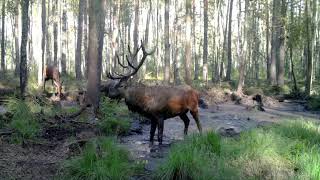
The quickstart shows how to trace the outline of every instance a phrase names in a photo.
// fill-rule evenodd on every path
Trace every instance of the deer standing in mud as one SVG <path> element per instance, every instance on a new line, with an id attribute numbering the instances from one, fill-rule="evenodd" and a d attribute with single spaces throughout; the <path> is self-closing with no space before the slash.
<path id="1" fill-rule="evenodd" d="M 59 97 L 61 97 L 62 93 L 62 83 L 60 79 L 60 73 L 58 69 L 54 66 L 47 66 L 44 68 L 43 75 L 43 80 L 44 78 L 43 87 L 43 91 L 45 91 L 45 87 L 46 81 L 51 80 L 52 80 L 52 86 L 53 84 L 56 88 L 56 92 L 57 92 Z"/>
<path id="2" fill-rule="evenodd" d="M 150 119 L 151 121 L 150 138 L 150 142 L 153 143 L 156 128 L 158 128 L 158 141 L 161 146 L 163 139 L 164 120 L 178 116 L 183 120 L 185 126 L 184 131 L 185 136 L 188 132 L 189 120 L 187 113 L 190 112 L 197 125 L 199 132 L 201 132 L 202 128 L 199 119 L 198 106 L 199 96 L 198 92 L 189 87 L 184 88 L 180 87 L 161 86 L 131 86 L 127 83 L 129 78 L 137 73 L 146 59 L 151 53 L 147 53 L 144 46 L 141 41 L 141 45 L 134 54 L 132 54 L 129 46 L 129 56 L 126 56 L 128 65 L 127 66 L 121 63 L 118 56 L 117 57 L 119 65 L 125 69 L 132 69 L 130 73 L 113 75 L 109 72 L 108 78 L 116 82 L 109 87 L 107 97 L 114 99 L 124 99 L 127 106 L 130 111 L 136 112 Z M 143 56 L 139 64 L 136 66 L 132 64 L 132 59 L 136 56 L 141 49 L 143 53 Z"/>

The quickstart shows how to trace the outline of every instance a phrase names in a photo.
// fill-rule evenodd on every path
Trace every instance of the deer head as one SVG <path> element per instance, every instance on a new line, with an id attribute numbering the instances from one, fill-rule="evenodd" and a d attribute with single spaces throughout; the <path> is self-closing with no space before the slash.
<path id="1" fill-rule="evenodd" d="M 108 94 L 109 98 L 114 99 L 120 99 L 124 97 L 125 90 L 127 89 L 128 85 L 128 80 L 134 75 L 135 75 L 142 66 L 146 59 L 149 55 L 153 54 L 154 50 L 151 52 L 147 52 L 142 41 L 141 42 L 141 46 L 136 49 L 134 53 L 131 52 L 131 49 L 129 45 L 128 48 L 129 55 L 126 55 L 127 65 L 122 64 L 121 62 L 118 53 L 116 56 L 119 65 L 128 71 L 128 73 L 126 74 L 120 74 L 115 72 L 114 75 L 109 72 L 107 76 L 110 79 L 114 81 L 109 88 L 109 92 Z M 140 50 L 142 50 L 143 54 L 143 55 L 139 63 L 135 66 L 132 60 L 136 57 Z"/>

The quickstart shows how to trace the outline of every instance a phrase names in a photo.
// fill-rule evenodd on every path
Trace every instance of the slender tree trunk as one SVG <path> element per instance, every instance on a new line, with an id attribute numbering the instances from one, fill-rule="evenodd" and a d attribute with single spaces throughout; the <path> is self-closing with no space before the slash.
<path id="1" fill-rule="evenodd" d="M 267 72 L 267 79 L 269 83 L 270 81 L 270 75 L 271 73 L 270 68 L 271 64 L 270 59 L 270 32 L 269 28 L 270 30 L 269 15 L 269 2 L 267 1 L 265 1 L 266 5 L 265 4 L 266 14 L 266 56 Z"/>
<path id="2" fill-rule="evenodd" d="M 169 0 L 165 0 L 165 33 L 164 31 L 165 39 L 165 59 L 164 64 L 165 62 L 164 69 L 164 80 L 166 84 L 169 84 L 170 80 L 170 50 L 169 27 L 169 6 L 170 4 Z"/>
<path id="3" fill-rule="evenodd" d="M 190 85 L 192 84 L 191 77 L 191 0 L 186 0 L 186 10 L 185 21 L 186 25 L 185 50 L 185 80 L 186 84 Z"/>
<path id="4" fill-rule="evenodd" d="M 230 7 L 230 1 L 228 1 L 228 6 L 227 10 L 226 19 L 224 31 L 223 47 L 222 58 L 220 64 L 220 75 L 219 79 L 222 80 L 224 75 L 224 64 L 226 55 L 227 43 L 227 36 L 228 22 L 228 18 Z"/>
<path id="5" fill-rule="evenodd" d="M 41 18 L 42 26 L 42 37 L 41 44 L 42 56 L 41 61 L 38 67 L 38 85 L 41 86 L 43 82 L 43 71 L 45 63 L 45 51 L 46 29 L 46 0 L 42 0 L 41 2 L 42 8 Z"/>
<path id="6" fill-rule="evenodd" d="M 21 44 L 21 51 L 20 56 L 21 54 L 20 61 L 20 92 L 21 98 L 24 98 L 27 82 L 28 73 L 27 72 L 27 42 L 28 38 L 29 22 L 28 16 L 29 6 L 29 0 L 23 0 L 25 1 L 21 1 L 22 9 L 22 25 Z"/>
<path id="7" fill-rule="evenodd" d="M 270 81 L 271 85 L 276 85 L 277 81 L 276 76 L 277 75 L 276 66 L 277 58 L 279 54 L 279 43 L 278 38 L 279 34 L 278 30 L 280 25 L 279 22 L 279 13 L 278 13 L 280 6 L 281 5 L 280 0 L 273 0 L 273 8 L 272 27 L 272 36 L 271 49 L 271 53 L 270 72 Z"/>
<path id="8" fill-rule="evenodd" d="M 192 0 L 192 21 L 193 19 L 192 28 L 193 39 L 192 52 L 192 56 L 194 60 L 194 80 L 198 80 L 199 79 L 200 69 L 199 61 L 198 56 L 196 50 L 196 31 L 195 33 L 196 25 L 196 0 Z"/>
<path id="9" fill-rule="evenodd" d="M 175 35 L 174 44 L 174 57 L 173 61 L 174 75 L 174 83 L 175 85 L 179 85 L 181 83 L 180 80 L 179 71 L 180 65 L 180 61 L 178 59 L 179 52 L 178 43 L 181 32 L 181 28 L 178 27 L 178 9 L 177 11 L 178 3 L 177 5 L 178 1 L 179 0 L 175 0 L 175 13 L 174 30 L 174 37 Z"/>
<path id="10" fill-rule="evenodd" d="M 229 81 L 231 80 L 232 61 L 232 56 L 231 41 L 232 27 L 231 29 L 232 21 L 232 12 L 233 4 L 233 0 L 231 0 L 230 3 L 229 17 L 228 20 L 229 18 L 228 22 L 229 20 L 228 29 L 228 52 L 227 54 L 228 58 L 228 62 L 226 76 L 226 80 Z"/>
<path id="11" fill-rule="evenodd" d="M 312 83 L 312 71 L 313 67 L 312 56 L 312 41 L 311 37 L 312 31 L 310 25 L 311 27 L 311 23 L 310 10 L 311 4 L 310 0 L 305 0 L 305 17 L 306 39 L 306 43 L 305 47 L 306 53 L 305 52 L 307 64 L 306 79 L 306 86 L 305 91 L 306 95 L 310 96 L 311 95 Z"/>
<path id="12" fill-rule="evenodd" d="M 278 79 L 278 86 L 283 86 L 284 84 L 284 79 L 285 69 L 284 71 L 285 65 L 284 67 L 285 61 L 285 53 L 286 49 L 285 44 L 285 23 L 287 6 L 286 4 L 286 0 L 282 0 L 281 9 L 281 17 L 279 31 L 279 63 L 278 76 L 277 81 Z"/>
<path id="13" fill-rule="evenodd" d="M 67 13 L 65 5 L 66 5 L 66 0 L 62 0 L 63 2 L 62 9 L 63 7 L 62 14 L 62 26 L 61 24 L 62 30 L 61 37 L 62 41 L 61 50 L 61 72 L 64 76 L 67 73 L 66 68 L 67 48 Z"/>
<path id="14" fill-rule="evenodd" d="M 5 63 L 5 53 L 6 55 L 5 48 L 5 11 L 6 5 L 5 7 L 6 0 L 3 0 L 2 3 L 2 26 L 1 30 L 2 28 L 1 37 L 1 69 L 4 76 L 6 72 Z"/>
<path id="15" fill-rule="evenodd" d="M 88 76 L 88 0 L 85 0 L 84 7 L 84 25 L 83 23 L 84 27 L 83 29 L 84 33 L 84 37 L 83 41 L 84 45 L 83 44 L 84 48 L 84 55 L 85 65 L 84 69 L 85 73 L 85 77 L 87 80 Z"/>
<path id="16" fill-rule="evenodd" d="M 79 7 L 78 22 L 77 39 L 77 43 L 75 55 L 75 62 L 76 78 L 77 80 L 81 80 L 82 76 L 81 70 L 82 64 L 82 46 L 83 22 L 83 15 L 85 3 L 85 0 L 79 0 Z"/>
<path id="17" fill-rule="evenodd" d="M 243 23 L 241 20 L 241 0 L 239 0 L 238 6 L 239 4 L 238 19 L 238 34 L 237 51 L 237 55 L 240 61 L 239 68 L 239 79 L 237 89 L 237 93 L 240 95 L 244 94 L 243 93 L 243 89 L 245 78 L 245 68 L 246 62 L 245 57 L 244 46 L 245 42 L 242 41 L 242 33 L 244 33 L 245 38 L 244 36 L 243 40 L 246 41 L 247 32 L 246 21 L 248 19 L 247 16 L 248 12 L 249 0 L 245 0 L 245 18 Z M 242 23 L 242 27 L 241 25 Z"/>
<path id="18" fill-rule="evenodd" d="M 101 76 L 102 56 L 104 34 L 105 16 L 105 12 L 106 0 L 90 0 L 89 11 L 89 35 L 88 58 L 89 62 L 88 73 L 87 96 L 88 103 L 92 105 L 94 109 L 95 115 L 97 115 L 99 109 L 100 91 L 99 89 L 101 80 Z"/>
<path id="19" fill-rule="evenodd" d="M 135 14 L 134 29 L 133 37 L 134 43 L 134 52 L 138 47 L 138 42 L 139 34 L 138 36 L 139 20 L 139 15 L 140 3 L 139 1 L 141 0 L 135 0 Z M 137 63 L 137 55 L 133 60 L 134 65 L 137 65 L 138 61 Z"/>
<path id="20" fill-rule="evenodd" d="M 57 67 L 58 65 L 58 55 L 57 57 L 58 53 L 58 25 L 57 18 L 58 18 L 57 16 L 58 12 L 57 14 L 58 4 L 58 0 L 53 0 L 52 17 L 53 15 L 53 33 L 54 45 L 53 49 L 54 47 L 53 54 L 53 65 Z"/>
<path id="21" fill-rule="evenodd" d="M 204 0 L 204 36 L 203 53 L 203 79 L 207 84 L 208 80 L 208 0 Z"/>
<path id="22" fill-rule="evenodd" d="M 14 26 L 14 34 L 15 50 L 15 73 L 14 73 L 16 77 L 19 75 L 20 63 L 20 55 L 19 38 L 19 7 L 20 3 L 19 0 L 15 0 L 15 9 Z"/>
<path id="23" fill-rule="evenodd" d="M 49 1 L 47 3 L 48 5 L 47 12 L 48 10 L 47 14 L 46 19 L 47 17 L 46 24 L 46 34 L 45 32 L 46 38 L 46 46 L 45 44 L 46 50 L 46 63 L 44 64 L 51 64 L 52 62 L 51 44 L 51 40 L 50 27 L 50 15 L 51 17 L 50 10 L 50 5 L 51 0 L 47 0 Z"/>

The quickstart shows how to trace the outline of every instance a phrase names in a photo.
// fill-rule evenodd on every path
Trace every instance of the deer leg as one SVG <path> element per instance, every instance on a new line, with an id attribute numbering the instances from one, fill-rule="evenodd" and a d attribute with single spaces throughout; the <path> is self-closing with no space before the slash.
<path id="1" fill-rule="evenodd" d="M 190 112 L 194 119 L 197 125 L 197 127 L 200 133 L 202 133 L 202 127 L 199 120 L 199 115 L 198 110 L 194 111 L 190 111 Z"/>
<path id="2" fill-rule="evenodd" d="M 188 127 L 190 122 L 190 120 L 187 116 L 186 114 L 182 114 L 181 116 L 180 114 L 180 117 L 183 121 L 185 126 L 184 130 L 184 134 L 187 135 L 188 131 Z"/>
<path id="3" fill-rule="evenodd" d="M 150 142 L 153 143 L 153 141 L 155 133 L 157 126 L 157 121 L 152 119 L 151 122 L 150 137 Z"/>
<path id="4" fill-rule="evenodd" d="M 159 145 L 162 145 L 163 135 L 164 124 L 164 120 L 163 119 L 159 119 L 158 122 L 158 139 Z"/>

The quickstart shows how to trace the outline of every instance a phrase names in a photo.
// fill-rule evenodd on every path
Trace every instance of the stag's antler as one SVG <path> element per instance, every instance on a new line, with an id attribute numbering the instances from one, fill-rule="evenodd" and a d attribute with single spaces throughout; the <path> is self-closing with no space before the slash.
<path id="1" fill-rule="evenodd" d="M 110 79 L 123 81 L 128 79 L 132 76 L 136 74 L 143 64 L 147 57 L 148 56 L 154 53 L 154 50 L 150 52 L 147 52 L 142 41 L 141 40 L 141 44 L 139 48 L 138 47 L 133 55 L 130 48 L 130 45 L 128 45 L 128 49 L 129 55 L 130 56 L 126 55 L 126 59 L 128 64 L 128 66 L 125 65 L 121 63 L 118 54 L 116 55 L 118 62 L 118 64 L 122 67 L 126 69 L 129 69 L 129 66 L 132 70 L 133 68 L 133 71 L 123 75 L 124 74 L 119 74 L 115 72 L 116 77 L 109 72 L 107 76 Z M 140 50 L 142 50 L 143 54 L 143 56 L 141 60 L 137 66 L 135 66 L 132 62 L 134 58 L 136 58 L 137 55 Z"/>

